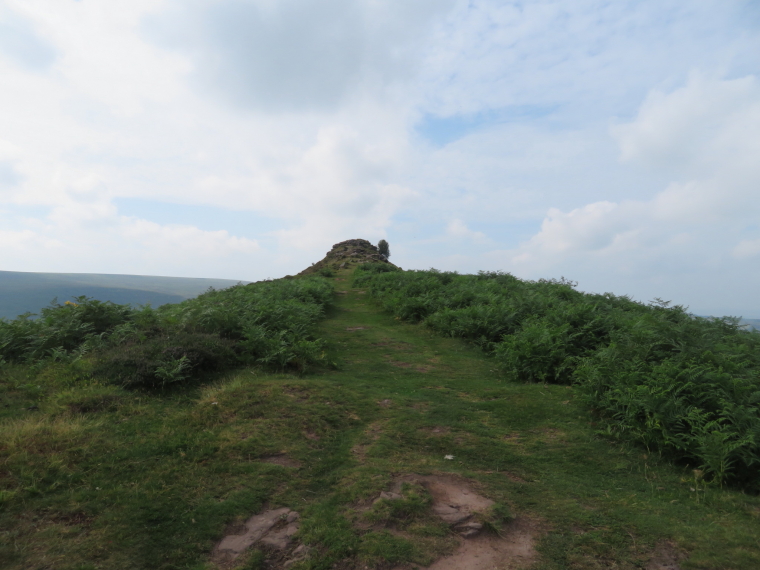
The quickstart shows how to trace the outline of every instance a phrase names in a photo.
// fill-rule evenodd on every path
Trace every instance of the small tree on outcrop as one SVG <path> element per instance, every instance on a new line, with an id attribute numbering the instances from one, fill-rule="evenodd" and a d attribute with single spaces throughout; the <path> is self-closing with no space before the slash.
<path id="1" fill-rule="evenodd" d="M 381 239 L 378 243 L 378 249 L 379 253 L 385 257 L 386 259 L 390 257 L 390 253 L 389 246 L 388 242 L 384 239 Z"/>

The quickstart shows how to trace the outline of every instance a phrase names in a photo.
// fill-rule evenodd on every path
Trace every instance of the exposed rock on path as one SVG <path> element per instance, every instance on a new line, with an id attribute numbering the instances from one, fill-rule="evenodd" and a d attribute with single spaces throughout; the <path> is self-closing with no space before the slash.
<path id="1" fill-rule="evenodd" d="M 534 540 L 535 531 L 526 523 L 522 521 L 514 521 L 505 531 L 504 536 L 483 535 L 470 539 L 463 540 L 458 548 L 452 555 L 440 559 L 426 569 L 430 570 L 514 570 L 530 566 L 536 559 Z"/>
<path id="2" fill-rule="evenodd" d="M 223 538 L 215 548 L 212 558 L 216 563 L 225 566 L 232 562 L 252 546 L 257 543 L 276 550 L 285 550 L 290 544 L 293 536 L 299 529 L 298 521 L 299 517 L 298 513 L 287 508 L 270 510 L 258 515 L 254 515 L 245 522 L 243 532 L 236 534 L 231 534 Z"/>
<path id="3" fill-rule="evenodd" d="M 476 514 L 485 512 L 494 505 L 493 501 L 474 492 L 471 488 L 463 479 L 450 475 L 441 474 L 424 476 L 418 475 L 408 475 L 399 477 L 395 483 L 391 493 L 396 499 L 401 497 L 400 491 L 404 483 L 416 483 L 424 486 L 430 494 L 432 501 L 431 509 L 433 513 L 446 523 L 456 532 L 465 537 L 474 536 L 479 533 L 483 526 L 477 519 Z"/>
<path id="4" fill-rule="evenodd" d="M 535 543 L 536 529 L 527 519 L 517 519 L 506 525 L 500 535 L 481 533 L 483 526 L 479 518 L 493 506 L 494 502 L 474 491 L 471 484 L 464 478 L 448 474 L 423 475 L 405 475 L 397 478 L 390 491 L 382 492 L 379 499 L 392 500 L 402 498 L 401 490 L 404 483 L 414 483 L 422 485 L 428 490 L 432 499 L 431 511 L 445 522 L 461 537 L 458 549 L 452 554 L 435 561 L 427 570 L 514 570 L 530 566 L 536 559 Z M 401 566 L 393 570 L 401 570 Z"/>

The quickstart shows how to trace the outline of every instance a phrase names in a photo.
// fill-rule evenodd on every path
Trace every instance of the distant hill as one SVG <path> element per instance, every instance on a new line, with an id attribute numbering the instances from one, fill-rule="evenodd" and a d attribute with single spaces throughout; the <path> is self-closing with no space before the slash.
<path id="1" fill-rule="evenodd" d="M 236 285 L 238 281 L 219 279 L 185 278 L 131 275 L 58 273 L 40 273 L 0 271 L 0 318 L 13 318 L 26 312 L 37 313 L 55 298 L 62 302 L 83 295 L 103 301 L 109 301 L 120 304 L 144 305 L 149 304 L 155 307 L 168 303 L 176 303 L 196 296 L 210 288 L 221 289 Z"/>
<path id="2" fill-rule="evenodd" d="M 750 319 L 742 318 L 740 322 L 741 325 L 744 325 L 752 328 L 756 330 L 760 330 L 760 319 Z"/>

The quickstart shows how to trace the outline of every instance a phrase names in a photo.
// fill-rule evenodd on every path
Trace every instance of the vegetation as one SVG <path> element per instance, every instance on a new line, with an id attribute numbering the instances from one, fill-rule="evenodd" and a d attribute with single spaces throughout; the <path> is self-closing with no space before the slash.
<path id="1" fill-rule="evenodd" d="M 644 304 L 610 294 L 596 295 L 580 293 L 568 280 L 527 282 L 501 272 L 464 275 L 434 271 L 385 272 L 381 267 L 362 266 L 357 274 L 356 285 L 365 286 L 384 308 L 405 321 L 418 322 L 443 335 L 468 339 L 495 357 L 507 377 L 514 380 L 576 385 L 585 400 L 605 422 L 607 433 L 641 442 L 648 448 L 699 468 L 707 478 L 719 484 L 730 482 L 760 491 L 760 335 L 740 327 L 736 318 L 711 319 L 695 317 L 679 306 L 673 307 L 662 301 Z"/>
<path id="2" fill-rule="evenodd" d="M 390 251 L 388 242 L 384 239 L 381 239 L 378 243 L 377 247 L 379 254 L 385 257 L 386 259 L 390 257 Z"/>
<path id="3" fill-rule="evenodd" d="M 68 299 L 84 295 L 102 301 L 110 301 L 117 304 L 129 304 L 133 306 L 150 304 L 155 307 L 168 303 L 177 303 L 200 294 L 210 287 L 221 289 L 235 285 L 237 281 L 218 279 L 184 278 L 130 275 L 39 273 L 0 271 L 0 318 L 12 319 L 27 312 L 36 312 L 53 298 Z"/>
<path id="4" fill-rule="evenodd" d="M 281 370 L 291 367 L 303 372 L 309 366 L 326 361 L 324 341 L 311 334 L 332 296 L 332 287 L 324 279 L 310 278 L 235 286 L 221 291 L 211 290 L 194 299 L 154 309 L 149 307 L 137 308 L 80 297 L 75 302 L 53 303 L 42 310 L 39 319 L 27 314 L 11 321 L 0 320 L 0 362 L 41 366 L 51 362 L 67 362 L 82 374 L 90 373 L 107 381 L 129 388 L 162 388 L 242 364 L 258 364 Z"/>
<path id="5" fill-rule="evenodd" d="M 295 542 L 311 548 L 289 569 L 422 567 L 456 549 L 458 536 L 429 511 L 434 492 L 404 473 L 462 481 L 495 504 L 479 518 L 486 540 L 529 538 L 535 547 L 531 570 L 590 570 L 656 567 L 663 551 L 683 569 L 745 570 L 760 567 L 760 496 L 707 482 L 699 473 L 628 444 L 600 436 L 589 415 L 582 383 L 510 382 L 495 368 L 496 353 L 477 337 L 450 338 L 381 311 L 362 287 L 351 287 L 352 270 L 343 270 L 330 282 L 320 277 L 276 281 L 209 293 L 193 302 L 142 311 L 84 300 L 76 305 L 52 305 L 48 315 L 3 324 L 32 332 L 0 369 L 0 563 L 2 570 L 217 570 L 212 555 L 215 544 L 255 513 L 284 506 L 301 514 Z M 286 342 L 301 329 L 301 339 L 330 346 L 341 357 L 335 367 L 309 367 L 304 375 L 295 361 L 282 367 L 256 334 L 246 334 L 259 325 L 265 342 Z M 130 360 L 164 359 L 152 382 L 167 389 L 142 389 L 115 378 Z M 283 567 L 287 557 L 256 546 L 232 565 L 235 570 Z M 409 274 L 384 263 L 357 271 L 366 283 Z M 549 283 L 546 290 L 582 296 L 567 285 Z M 54 355 L 54 339 L 72 341 Z M 201 364 L 214 354 L 229 362 Z"/>

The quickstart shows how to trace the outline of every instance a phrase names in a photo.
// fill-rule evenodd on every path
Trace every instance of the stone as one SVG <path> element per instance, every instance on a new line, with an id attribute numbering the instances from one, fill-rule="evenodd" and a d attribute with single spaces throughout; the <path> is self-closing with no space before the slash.
<path id="1" fill-rule="evenodd" d="M 246 531 L 242 534 L 226 536 L 219 544 L 216 549 L 219 553 L 228 555 L 233 560 L 255 543 L 260 540 L 279 522 L 291 512 L 289 508 L 274 509 L 248 519 L 245 524 Z"/>
<path id="2" fill-rule="evenodd" d="M 455 529 L 462 537 L 468 538 L 479 534 L 483 527 L 482 523 L 475 521 L 467 521 L 463 523 L 456 526 Z"/>
<path id="3" fill-rule="evenodd" d="M 300 517 L 298 513 L 287 508 L 270 510 L 250 518 L 245 522 L 245 531 L 241 534 L 229 535 L 223 538 L 214 550 L 214 557 L 219 561 L 233 561 L 249 548 L 257 543 L 279 550 L 286 550 L 299 529 L 298 521 Z"/>
<path id="4" fill-rule="evenodd" d="M 278 550 L 285 550 L 288 546 L 292 539 L 292 536 L 296 534 L 300 526 L 294 522 L 281 529 L 275 531 L 271 531 L 260 539 L 260 543 L 269 546 Z"/>
<path id="5" fill-rule="evenodd" d="M 469 509 L 461 508 L 457 505 L 441 504 L 433 504 L 433 512 L 445 522 L 450 525 L 456 525 L 470 518 L 471 514 Z"/>

